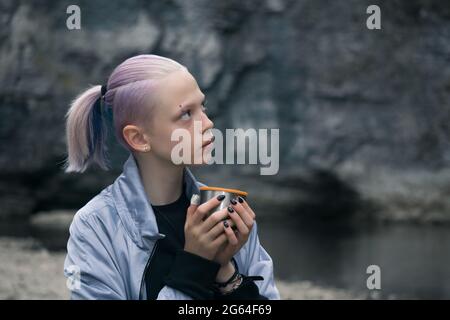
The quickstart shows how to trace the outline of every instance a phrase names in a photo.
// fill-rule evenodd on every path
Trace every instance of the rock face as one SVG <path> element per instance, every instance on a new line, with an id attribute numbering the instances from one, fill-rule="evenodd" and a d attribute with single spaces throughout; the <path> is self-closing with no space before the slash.
<path id="1" fill-rule="evenodd" d="M 449 133 L 450 107 L 450 4 L 439 0 L 380 1 L 382 30 L 367 30 L 366 25 L 368 1 L 295 1 L 289 0 L 245 1 L 131 1 L 114 3 L 109 1 L 79 1 L 81 12 L 81 30 L 67 30 L 66 2 L 45 1 L 31 3 L 3 0 L 0 4 L 0 123 L 0 218 L 21 217 L 37 211 L 58 208 L 78 208 L 118 174 L 126 155 L 120 148 L 110 147 L 115 169 L 108 173 L 94 168 L 82 175 L 63 175 L 61 165 L 65 155 L 64 117 L 71 99 L 90 84 L 102 84 L 117 63 L 134 54 L 153 53 L 167 56 L 187 65 L 208 97 L 208 108 L 217 128 L 280 128 L 280 171 L 277 177 L 264 179 L 269 200 L 273 198 L 273 186 L 288 179 L 293 184 L 288 194 L 302 194 L 305 202 L 320 203 L 334 199 L 332 192 L 323 197 L 321 189 L 309 189 L 318 169 L 339 181 L 361 199 L 373 201 L 389 217 L 388 208 L 408 212 L 411 204 L 390 207 L 385 201 L 397 201 L 395 191 L 404 197 L 411 189 L 417 197 L 413 204 L 420 217 L 428 212 L 420 200 L 432 192 L 432 206 L 442 213 L 450 208 L 436 188 L 450 190 L 448 180 L 433 183 L 450 163 Z M 231 186 L 240 185 L 239 175 L 255 176 L 259 171 L 255 166 L 224 167 L 222 178 L 212 176 L 210 167 L 199 171 L 199 175 Z M 380 173 L 387 178 L 377 184 Z M 229 181 L 230 171 L 237 179 Z"/>

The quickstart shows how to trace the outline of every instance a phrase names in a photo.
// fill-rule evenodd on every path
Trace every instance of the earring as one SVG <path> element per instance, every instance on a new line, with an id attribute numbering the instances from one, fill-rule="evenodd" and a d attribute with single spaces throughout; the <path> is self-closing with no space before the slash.
<path id="1" fill-rule="evenodd" d="M 144 148 L 144 152 L 146 152 L 150 151 L 150 146 L 146 145 Z"/>

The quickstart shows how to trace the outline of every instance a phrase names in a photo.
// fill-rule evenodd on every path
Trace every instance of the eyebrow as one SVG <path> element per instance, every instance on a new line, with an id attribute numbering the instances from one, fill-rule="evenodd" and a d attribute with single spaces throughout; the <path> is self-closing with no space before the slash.
<path id="1" fill-rule="evenodd" d="M 190 102 L 186 104 L 183 103 L 178 105 L 177 116 L 181 114 L 187 110 L 185 109 L 188 109 L 196 104 L 195 100 L 194 102 Z M 204 95 L 202 100 L 201 103 L 201 104 L 205 103 L 206 99 L 206 95 Z"/>

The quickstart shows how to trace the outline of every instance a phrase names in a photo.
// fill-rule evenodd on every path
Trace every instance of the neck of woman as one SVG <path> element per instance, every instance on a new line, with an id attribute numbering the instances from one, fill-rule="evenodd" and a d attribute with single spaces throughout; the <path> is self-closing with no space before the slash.
<path id="1" fill-rule="evenodd" d="M 183 180 L 184 166 L 176 165 L 163 159 L 157 157 L 153 155 L 146 155 L 144 156 L 135 156 L 138 166 L 140 175 L 146 194 L 152 205 L 163 205 L 171 203 L 177 200 L 181 195 L 183 191 Z"/>

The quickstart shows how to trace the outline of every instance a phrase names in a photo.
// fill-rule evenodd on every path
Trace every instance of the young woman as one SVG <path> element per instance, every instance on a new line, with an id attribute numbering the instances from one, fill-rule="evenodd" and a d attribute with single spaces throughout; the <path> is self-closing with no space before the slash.
<path id="1" fill-rule="evenodd" d="M 208 147 L 214 139 L 210 132 L 213 124 L 205 113 L 204 96 L 193 77 L 184 66 L 170 59 L 155 55 L 140 55 L 128 59 L 115 68 L 106 85 L 93 87 L 84 92 L 74 100 L 67 114 L 67 133 L 68 155 L 65 172 L 83 172 L 91 163 L 108 168 L 105 152 L 105 128 L 102 108 L 111 108 L 116 138 L 130 153 L 121 175 L 77 212 L 71 224 L 64 269 L 72 299 L 280 299 L 279 293 L 274 283 L 272 259 L 259 242 L 254 212 L 243 198 L 234 199 L 229 207 L 215 212 L 206 218 L 206 213 L 218 206 L 223 197 L 219 196 L 199 205 L 199 187 L 204 185 L 197 181 L 185 164 L 177 165 L 170 159 L 174 143 L 170 136 L 176 128 L 184 128 L 193 136 L 198 133 L 203 140 L 200 152 L 194 152 L 197 144 L 191 146 L 192 163 L 199 163 L 198 154 L 204 164 Z M 202 126 L 194 126 L 194 121 L 199 121 Z"/>

